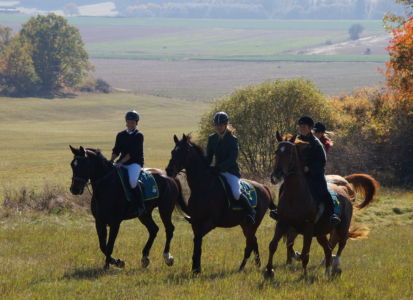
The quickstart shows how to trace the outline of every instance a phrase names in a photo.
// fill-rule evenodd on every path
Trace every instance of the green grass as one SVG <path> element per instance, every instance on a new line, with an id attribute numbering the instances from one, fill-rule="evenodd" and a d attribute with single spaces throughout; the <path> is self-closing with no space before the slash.
<path id="1" fill-rule="evenodd" d="M 75 25 L 89 25 L 98 26 L 102 25 L 107 26 L 126 26 L 149 27 L 168 27 L 191 28 L 212 28 L 243 29 L 266 29 L 289 30 L 347 30 L 352 24 L 357 23 L 362 25 L 365 30 L 370 30 L 379 31 L 383 30 L 383 24 L 382 20 L 286 20 L 274 19 L 270 20 L 250 19 L 191 19 L 169 18 L 127 18 L 105 17 L 68 17 L 69 22 Z M 27 21 L 30 17 L 22 15 L 1 15 L 1 22 L 8 22 L 21 23 Z"/>
<path id="2" fill-rule="evenodd" d="M 66 214 L 61 216 L 37 214 L 33 213 L 0 218 L 0 294 L 3 299 L 137 299 L 281 299 L 411 299 L 413 292 L 411 267 L 413 260 L 411 254 L 413 229 L 412 222 L 397 226 L 397 222 L 382 223 L 380 219 L 369 219 L 371 232 L 367 240 L 349 241 L 342 257 L 343 274 L 338 280 L 329 280 L 325 277 L 323 268 L 318 267 L 323 256 L 321 248 L 314 240 L 311 250 L 308 280 L 302 280 L 301 264 L 295 263 L 290 267 L 285 266 L 285 246 L 281 244 L 275 256 L 276 281 L 264 281 L 261 271 L 256 269 L 251 259 L 243 273 L 236 272 L 243 255 L 244 240 L 240 228 L 215 230 L 205 237 L 203 247 L 203 273 L 196 277 L 191 275 L 192 235 L 190 227 L 179 215 L 175 215 L 173 221 L 176 226 L 171 252 L 175 259 L 175 265 L 169 268 L 165 265 L 161 256 L 165 237 L 162 227 L 150 255 L 151 263 L 147 270 L 140 267 L 140 254 L 147 237 L 146 229 L 135 220 L 123 222 L 114 252 L 114 257 L 125 259 L 126 269 L 112 269 L 106 272 L 102 271 L 104 258 L 99 249 L 92 216 Z M 274 223 L 267 215 L 258 232 L 258 237 L 263 266 L 266 262 L 269 242 L 273 233 Z M 386 210 L 385 202 L 395 201 L 402 194 L 406 205 L 413 200 L 412 192 L 386 192 L 383 199 L 366 210 Z M 156 223 L 161 224 L 158 213 L 154 212 Z M 300 238 L 296 243 L 298 250 L 302 243 Z"/>
<path id="3" fill-rule="evenodd" d="M 124 129 L 124 113 L 131 109 L 136 109 L 141 115 L 141 121 L 139 127 L 145 136 L 145 166 L 164 168 L 170 157 L 170 151 L 173 146 L 172 135 L 193 132 L 197 129 L 200 114 L 207 105 L 203 103 L 141 95 L 125 94 L 117 94 L 101 95 L 97 94 L 63 99 L 45 99 L 29 98 L 25 99 L 5 98 L 0 98 L 0 154 L 2 158 L 0 164 L 0 191 L 5 188 L 33 187 L 42 188 L 45 182 L 52 184 L 59 183 L 67 185 L 70 181 L 71 175 L 70 162 L 73 157 L 67 145 L 77 146 L 81 145 L 94 148 L 101 148 L 105 156 L 110 157 L 116 133 Z"/>

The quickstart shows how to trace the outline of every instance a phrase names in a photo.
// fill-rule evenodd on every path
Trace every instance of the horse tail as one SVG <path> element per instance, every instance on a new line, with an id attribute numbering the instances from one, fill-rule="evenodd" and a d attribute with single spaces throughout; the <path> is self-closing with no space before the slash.
<path id="1" fill-rule="evenodd" d="M 177 187 L 178 192 L 178 196 L 176 200 L 177 207 L 186 214 L 189 215 L 189 212 L 188 207 L 184 199 L 183 195 L 183 191 L 182 186 L 179 180 L 180 179 L 174 178 L 173 179 Z"/>
<path id="2" fill-rule="evenodd" d="M 269 188 L 265 185 L 264 186 L 265 189 L 268 193 L 270 201 L 269 206 L 270 210 L 275 210 L 276 208 L 276 204 L 275 206 L 274 200 L 272 196 L 272 194 Z"/>
<path id="3" fill-rule="evenodd" d="M 370 230 L 366 227 L 362 226 L 354 226 L 350 228 L 348 234 L 348 238 L 353 239 L 351 240 L 362 239 L 366 239 L 368 235 L 369 231 Z"/>
<path id="4" fill-rule="evenodd" d="M 379 185 L 378 181 L 375 180 L 372 176 L 365 174 L 352 174 L 345 177 L 345 178 L 353 187 L 356 192 L 361 192 L 364 196 L 364 200 L 360 203 L 355 206 L 356 208 L 360 209 L 365 207 L 369 205 L 373 202 L 378 191 Z"/>

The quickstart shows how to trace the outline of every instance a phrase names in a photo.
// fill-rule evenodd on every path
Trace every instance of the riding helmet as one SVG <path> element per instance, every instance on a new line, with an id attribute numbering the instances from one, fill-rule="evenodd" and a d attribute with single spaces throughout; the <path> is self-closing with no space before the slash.
<path id="1" fill-rule="evenodd" d="M 139 121 L 139 114 L 134 110 L 127 112 L 125 116 L 125 120 L 130 120 Z"/>
<path id="2" fill-rule="evenodd" d="M 219 112 L 215 114 L 214 119 L 214 125 L 225 125 L 227 124 L 229 119 L 228 115 L 224 112 Z"/>
<path id="3" fill-rule="evenodd" d="M 297 121 L 298 125 L 307 125 L 312 128 L 313 126 L 314 128 L 314 122 L 312 118 L 308 116 L 303 116 Z"/>
<path id="4" fill-rule="evenodd" d="M 316 122 L 314 126 L 315 132 L 318 133 L 322 133 L 326 132 L 326 128 L 324 124 L 320 122 Z"/>

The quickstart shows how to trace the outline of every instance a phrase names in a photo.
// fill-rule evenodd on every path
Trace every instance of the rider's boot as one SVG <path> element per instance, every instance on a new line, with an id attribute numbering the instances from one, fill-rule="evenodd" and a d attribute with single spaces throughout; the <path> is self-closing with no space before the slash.
<path id="1" fill-rule="evenodd" d="M 238 201 L 241 205 L 247 212 L 247 214 L 245 222 L 248 224 L 254 224 L 255 222 L 256 211 L 255 210 L 250 204 L 249 199 L 248 201 L 247 197 L 243 194 L 242 193 Z"/>

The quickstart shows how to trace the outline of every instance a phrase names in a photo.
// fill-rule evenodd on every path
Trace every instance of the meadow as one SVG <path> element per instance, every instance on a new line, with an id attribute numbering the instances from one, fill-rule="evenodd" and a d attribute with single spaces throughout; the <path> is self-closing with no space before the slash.
<path id="1" fill-rule="evenodd" d="M 102 271 L 103 259 L 98 246 L 93 219 L 87 209 L 77 210 L 46 209 L 42 211 L 21 210 L 13 204 L 0 208 L 0 294 L 2 299 L 164 299 L 226 299 L 230 298 L 247 299 L 410 299 L 413 294 L 411 266 L 413 262 L 411 254 L 413 227 L 413 211 L 410 206 L 413 196 L 411 191 L 384 188 L 373 206 L 357 214 L 355 224 L 369 225 L 371 232 L 368 239 L 349 242 L 343 256 L 342 264 L 344 272 L 337 280 L 328 280 L 319 264 L 323 255 L 320 247 L 314 241 L 310 265 L 310 276 L 305 281 L 302 277 L 301 266 L 297 263 L 290 267 L 285 266 L 285 249 L 281 245 L 275 257 L 276 281 L 266 281 L 250 260 L 246 272 L 236 272 L 243 254 L 244 240 L 240 228 L 215 230 L 205 238 L 203 256 L 203 274 L 194 277 L 190 271 L 192 248 L 192 231 L 179 212 L 174 212 L 173 221 L 176 227 L 171 253 L 175 258 L 175 266 L 169 267 L 163 264 L 162 251 L 165 237 L 158 213 L 154 211 L 155 219 L 161 228 L 151 253 L 151 264 L 147 270 L 140 266 L 141 251 L 147 236 L 146 229 L 135 220 L 123 222 L 113 255 L 126 260 L 126 268 Z M 116 131 L 123 129 L 123 111 L 133 108 L 138 109 L 142 117 L 140 128 L 145 134 L 146 166 L 163 168 L 167 163 L 173 143 L 172 134 L 196 130 L 200 115 L 208 105 L 201 102 L 120 93 L 107 95 L 84 95 L 72 98 L 56 99 L 18 99 L 0 98 L 1 173 L 2 193 L 23 187 L 37 191 L 44 189 L 45 184 L 62 189 L 63 197 L 69 185 L 71 173 L 69 163 L 72 157 L 67 144 L 100 147 L 109 156 Z M 258 234 L 262 263 L 266 262 L 269 244 L 275 224 L 269 217 L 265 217 Z M 90 195 L 86 192 L 79 200 L 68 198 L 86 208 L 89 203 Z"/>
<path id="2" fill-rule="evenodd" d="M 109 82 L 112 86 L 136 92 L 158 96 L 207 101 L 226 95 L 238 87 L 278 78 L 305 77 L 314 81 L 324 93 L 333 94 L 349 92 L 358 87 L 376 85 L 382 81 L 383 77 L 378 71 L 387 59 L 386 48 L 388 35 L 385 31 L 381 20 L 270 20 L 174 19 L 75 17 L 68 21 L 79 28 L 89 54 L 96 68 L 93 75 Z M 8 15 L 0 15 L 0 24 L 10 26 L 17 30 L 22 22 L 26 21 L 28 17 Z M 355 23 L 361 24 L 365 29 L 358 41 L 349 41 L 348 28 Z M 370 55 L 363 54 L 369 47 Z"/>

